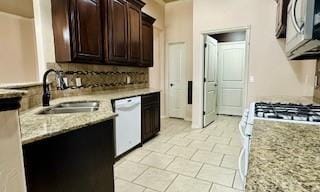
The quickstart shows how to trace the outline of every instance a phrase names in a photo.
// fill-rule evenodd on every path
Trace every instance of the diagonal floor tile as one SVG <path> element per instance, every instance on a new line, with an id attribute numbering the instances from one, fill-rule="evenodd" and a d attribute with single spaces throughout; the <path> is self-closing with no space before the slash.
<path id="1" fill-rule="evenodd" d="M 152 152 L 144 149 L 136 149 L 136 150 L 130 153 L 126 156 L 125 155 L 125 159 L 132 161 L 137 162 L 141 161 L 144 157 L 151 153 Z"/>
<path id="2" fill-rule="evenodd" d="M 184 138 L 192 139 L 193 140 L 204 141 L 210 136 L 202 133 L 191 133 L 189 134 Z"/>
<path id="3" fill-rule="evenodd" d="M 229 169 L 224 168 L 215 166 L 208 165 L 204 165 L 197 176 L 197 178 L 213 182 L 214 183 L 215 183 L 227 186 L 232 187 L 233 182 L 235 175 L 235 170 Z"/>
<path id="4" fill-rule="evenodd" d="M 216 144 L 213 150 L 213 152 L 223 153 L 224 154 L 238 156 L 240 152 L 241 147 L 239 146 L 240 147 L 226 145 L 220 144 Z"/>
<path id="5" fill-rule="evenodd" d="M 214 148 L 215 144 L 213 143 L 202 141 L 194 141 L 187 147 L 193 148 L 197 148 L 195 149 L 210 151 Z"/>
<path id="6" fill-rule="evenodd" d="M 191 159 L 192 160 L 200 162 L 205 163 L 211 164 L 219 166 L 222 160 L 224 155 L 220 153 L 209 152 L 207 151 L 201 151 L 201 150 L 197 152 Z"/>
<path id="7" fill-rule="evenodd" d="M 157 168 L 162 169 L 166 168 L 169 164 L 170 163 L 174 160 L 174 157 L 169 155 L 153 152 L 152 153 L 145 157 L 140 163 L 143 164 L 153 167 Z"/>
<path id="8" fill-rule="evenodd" d="M 224 186 L 216 184 L 213 184 L 212 190 L 209 192 L 242 192 L 242 191 L 232 188 L 231 188 Z"/>
<path id="9" fill-rule="evenodd" d="M 190 159 L 195 153 L 198 150 L 194 148 L 190 148 L 184 147 L 174 146 L 174 147 L 170 149 L 167 153 L 168 154 L 173 155 L 171 156 L 176 156 L 181 157 L 186 159 Z"/>
<path id="10" fill-rule="evenodd" d="M 148 167 L 144 165 L 143 165 L 128 161 L 126 161 L 122 163 L 114 169 L 114 173 L 117 178 L 120 178 L 128 181 L 132 181 L 135 179 L 145 171 Z"/>
<path id="11" fill-rule="evenodd" d="M 191 139 L 178 137 L 174 137 L 170 139 L 167 143 L 174 144 L 180 146 L 185 146 L 189 145 L 192 141 Z"/>
<path id="12" fill-rule="evenodd" d="M 192 161 L 183 159 L 181 158 L 176 158 L 167 168 L 167 170 L 171 171 L 184 175 L 192 177 L 195 177 L 196 175 L 199 171 L 202 165 L 202 163 Z"/>
<path id="13" fill-rule="evenodd" d="M 234 170 L 238 169 L 238 161 L 239 157 L 231 155 L 225 155 L 223 158 L 222 162 L 220 166 L 223 167 L 232 169 L 236 169 Z"/>
<path id="14" fill-rule="evenodd" d="M 211 185 L 211 183 L 188 177 L 179 175 L 175 180 L 169 187 L 166 191 L 167 192 L 209 192 Z"/>
<path id="15" fill-rule="evenodd" d="M 162 192 L 166 190 L 166 189 L 176 177 L 178 175 L 167 171 L 166 171 L 153 168 L 150 168 L 134 181 L 134 183 L 141 185 L 154 190 L 160 191 Z"/>
<path id="16" fill-rule="evenodd" d="M 223 137 L 219 136 L 221 137 L 217 136 L 211 136 L 205 141 L 209 142 L 221 144 L 224 144 L 228 145 L 231 139 L 231 137 Z"/>
<path id="17" fill-rule="evenodd" d="M 120 179 L 116 179 L 115 182 L 115 192 L 142 192 L 146 189 L 144 187 L 128 182 Z"/>
<path id="18" fill-rule="evenodd" d="M 145 146 L 147 150 L 150 150 L 155 152 L 164 153 L 168 151 L 173 145 L 171 144 L 159 142 L 153 142 L 151 143 L 147 143 Z"/>

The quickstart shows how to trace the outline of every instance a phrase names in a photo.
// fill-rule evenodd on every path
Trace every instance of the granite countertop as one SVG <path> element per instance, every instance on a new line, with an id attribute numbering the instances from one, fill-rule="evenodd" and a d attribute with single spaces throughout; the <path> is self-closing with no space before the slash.
<path id="1" fill-rule="evenodd" d="M 246 192 L 262 192 L 266 191 L 271 192 L 320 192 L 320 125 L 312 125 L 261 120 L 255 120 L 253 130 L 253 135 L 250 152 L 249 163 L 249 170 L 246 183 Z"/>
<path id="2" fill-rule="evenodd" d="M 20 97 L 27 93 L 27 91 L 15 90 L 0 89 L 0 99 L 7 99 Z"/>
<path id="3" fill-rule="evenodd" d="M 47 138 L 94 124 L 105 121 L 106 120 L 115 118 L 117 114 L 113 112 L 111 102 L 111 100 L 148 94 L 152 93 L 159 92 L 159 90 L 152 89 L 146 88 L 147 89 L 117 90 L 113 90 L 95 93 L 95 94 L 71 97 L 62 98 L 56 99 L 51 101 L 51 106 L 64 102 L 75 101 L 100 101 L 100 106 L 98 111 L 87 113 L 54 114 L 46 115 L 38 115 L 37 113 L 44 109 L 44 107 L 39 107 L 25 112 L 20 115 L 21 133 L 22 140 L 22 144 L 26 144 L 41 140 Z"/>

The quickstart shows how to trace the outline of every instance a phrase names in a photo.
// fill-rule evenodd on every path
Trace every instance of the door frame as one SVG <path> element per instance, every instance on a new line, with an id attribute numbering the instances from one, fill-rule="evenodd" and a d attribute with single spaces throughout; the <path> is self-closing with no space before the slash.
<path id="1" fill-rule="evenodd" d="M 244 26 L 246 27 L 228 28 L 226 29 L 210 30 L 202 32 L 200 36 L 201 41 L 200 41 L 202 49 L 200 49 L 200 54 L 201 64 L 202 70 L 200 70 L 200 84 L 201 90 L 200 95 L 201 93 L 201 99 L 200 104 L 201 110 L 198 111 L 201 113 L 200 119 L 201 125 L 200 129 L 201 128 L 204 128 L 204 117 L 203 113 L 204 109 L 204 81 L 205 59 L 204 61 L 205 56 L 205 52 L 203 48 L 205 43 L 205 37 L 208 35 L 233 32 L 244 31 L 246 32 L 246 37 L 245 41 L 246 45 L 245 66 L 245 79 L 244 94 L 243 103 L 243 107 L 244 109 L 247 104 L 248 100 L 248 91 L 249 73 L 249 69 L 250 65 L 249 64 L 250 48 L 251 26 Z M 198 127 L 193 124 L 192 127 L 196 128 L 200 128 Z"/>
<path id="2" fill-rule="evenodd" d="M 169 47 L 170 45 L 179 44 L 183 44 L 184 53 L 186 54 L 186 42 L 182 41 L 169 41 L 167 42 L 166 43 L 166 60 L 165 75 L 166 73 L 165 82 L 165 88 L 166 92 L 165 96 L 166 100 L 165 104 L 166 108 L 166 117 L 170 118 L 169 111 L 170 111 L 169 108 L 170 90 L 169 67 L 170 69 L 169 62 Z M 186 117 L 187 103 L 184 108 L 183 117 L 183 119 L 186 119 Z M 187 64 L 186 62 L 184 63 L 186 71 L 185 71 L 187 74 Z M 187 88 L 185 91 L 185 95 L 187 98 Z M 187 83 L 187 79 L 185 79 L 186 81 Z"/>

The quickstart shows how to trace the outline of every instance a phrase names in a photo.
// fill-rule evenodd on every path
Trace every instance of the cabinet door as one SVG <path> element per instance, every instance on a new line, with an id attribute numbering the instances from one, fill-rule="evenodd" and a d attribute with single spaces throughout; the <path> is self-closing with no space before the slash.
<path id="1" fill-rule="evenodd" d="M 143 142 L 150 138 L 156 134 L 160 131 L 160 93 L 156 93 L 152 94 L 146 95 L 142 97 L 142 140 Z"/>
<path id="2" fill-rule="evenodd" d="M 103 61 L 103 49 L 102 45 L 103 43 L 101 23 L 101 15 L 100 4 L 99 0 L 72 0 L 71 6 L 71 10 L 74 14 L 74 17 L 70 16 L 73 25 L 72 32 L 72 44 L 73 60 L 76 61 L 83 62 L 87 61 L 94 62 L 99 62 Z"/>
<path id="3" fill-rule="evenodd" d="M 151 104 L 146 104 L 142 106 L 142 140 L 145 141 L 151 137 L 154 133 L 154 129 L 155 121 L 154 122 L 155 113 L 154 106 Z"/>
<path id="4" fill-rule="evenodd" d="M 152 67 L 153 65 L 153 27 L 150 23 L 143 21 L 142 28 L 142 65 L 146 67 Z"/>
<path id="5" fill-rule="evenodd" d="M 127 2 L 123 0 L 106 0 L 108 3 L 108 26 L 106 30 L 108 31 L 107 38 L 106 36 L 108 43 L 108 50 L 106 62 L 112 64 L 120 64 L 118 65 L 126 64 L 128 57 L 127 44 L 128 46 L 127 31 Z"/>
<path id="6" fill-rule="evenodd" d="M 142 13 L 142 52 L 141 65 L 144 67 L 152 67 L 153 65 L 153 24 L 155 21 L 155 19 L 148 15 L 144 13 Z"/>
<path id="7" fill-rule="evenodd" d="M 138 65 L 140 64 L 141 56 L 141 8 L 138 7 L 130 3 L 128 3 L 128 10 L 127 8 L 128 14 L 128 58 L 129 62 L 133 64 L 134 65 Z"/>

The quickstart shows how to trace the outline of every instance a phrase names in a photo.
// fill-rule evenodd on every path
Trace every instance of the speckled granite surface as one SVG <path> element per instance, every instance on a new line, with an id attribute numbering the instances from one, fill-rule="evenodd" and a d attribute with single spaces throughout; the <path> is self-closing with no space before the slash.
<path id="1" fill-rule="evenodd" d="M 312 125 L 288 123 L 260 120 L 255 120 L 253 131 L 253 136 L 250 153 L 249 164 L 249 170 L 247 178 L 246 192 L 320 192 L 320 125 Z"/>
<path id="2" fill-rule="evenodd" d="M 10 90 L 4 89 L 0 89 L 0 99 L 4 99 L 11 98 L 20 97 L 28 92 L 25 91 L 17 90 Z"/>
<path id="3" fill-rule="evenodd" d="M 98 111 L 87 113 L 58 114 L 50 115 L 38 115 L 37 113 L 44 109 L 43 107 L 39 107 L 25 112 L 20 116 L 21 127 L 22 141 L 23 144 L 27 144 L 67 132 L 84 127 L 110 119 L 114 118 L 117 114 L 113 113 L 112 110 L 111 100 L 116 99 L 159 92 L 159 90 L 149 89 L 135 89 L 133 90 L 113 90 L 101 92 L 95 94 L 89 95 L 62 98 L 51 101 L 51 106 L 64 102 L 73 101 L 100 101 L 100 106 Z"/>

